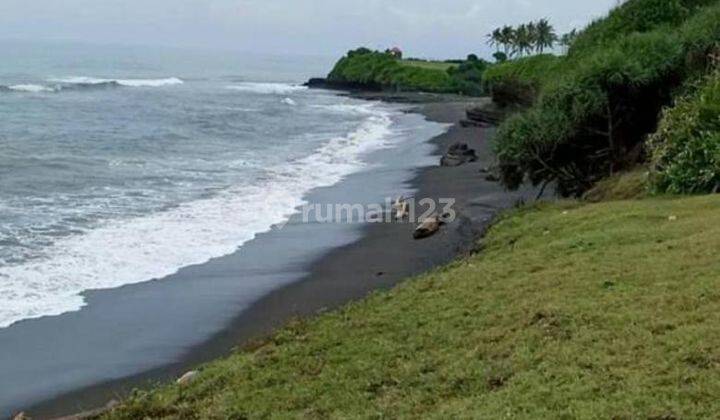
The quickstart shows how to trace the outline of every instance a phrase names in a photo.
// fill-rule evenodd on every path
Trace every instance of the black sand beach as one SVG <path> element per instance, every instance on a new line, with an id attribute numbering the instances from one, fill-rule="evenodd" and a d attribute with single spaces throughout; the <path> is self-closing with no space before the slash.
<path id="1" fill-rule="evenodd" d="M 303 274 L 301 281 L 290 283 L 261 298 L 234 318 L 227 328 L 202 345 L 187 349 L 181 360 L 141 374 L 75 391 L 26 409 L 34 418 L 51 418 L 101 406 L 134 388 L 174 378 L 196 365 L 227 354 L 234 348 L 244 346 L 266 335 L 294 318 L 307 316 L 337 307 L 352 300 L 360 299 L 373 291 L 390 288 L 409 277 L 432 269 L 474 249 L 480 236 L 498 212 L 534 195 L 531 190 L 508 193 L 495 182 L 487 181 L 481 169 L 492 164 L 490 138 L 493 128 L 463 127 L 459 124 L 469 103 L 475 101 L 418 97 L 410 97 L 406 102 L 431 101 L 423 104 L 417 104 L 413 110 L 434 121 L 454 124 L 448 132 L 431 140 L 439 155 L 455 142 L 466 143 L 477 151 L 480 160 L 457 167 L 432 167 L 419 170 L 411 183 L 419 198 L 454 198 L 457 220 L 443 228 L 439 234 L 419 242 L 412 238 L 413 225 L 406 223 L 385 223 L 364 225 L 357 237 L 344 237 L 338 241 L 338 247 L 325 255 L 307 255 L 313 263 L 307 268 L 306 261 L 290 262 L 291 269 Z M 186 276 L 214 275 L 212 264 L 189 268 Z M 222 272 L 232 271 L 232 258 L 225 260 Z"/>

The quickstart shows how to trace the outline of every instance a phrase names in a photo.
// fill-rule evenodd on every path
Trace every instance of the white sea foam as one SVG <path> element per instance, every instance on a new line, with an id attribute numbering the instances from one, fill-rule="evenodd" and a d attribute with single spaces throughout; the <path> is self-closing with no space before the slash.
<path id="1" fill-rule="evenodd" d="M 362 104 L 341 104 L 319 105 L 311 105 L 312 108 L 320 109 L 326 111 L 339 114 L 357 114 L 364 115 L 369 114 L 373 112 L 373 104 L 369 103 Z"/>
<path id="2" fill-rule="evenodd" d="M 298 103 L 291 98 L 287 97 L 282 100 L 282 103 L 287 104 L 285 105 L 296 106 L 297 104 Z"/>
<path id="3" fill-rule="evenodd" d="M 54 92 L 57 90 L 53 87 L 33 84 L 19 84 L 17 85 L 8 86 L 8 89 L 15 91 L 22 92 L 36 93 L 49 92 Z"/>
<path id="4" fill-rule="evenodd" d="M 271 169 L 267 181 L 253 185 L 243 185 L 213 198 L 187 203 L 173 209 L 143 217 L 112 222 L 83 234 L 58 240 L 49 250 L 46 258 L 0 269 L 0 329 L 21 320 L 55 315 L 78 310 L 85 305 L 82 291 L 111 288 L 157 279 L 174 273 L 182 267 L 203 263 L 211 259 L 232 253 L 256 235 L 284 222 L 304 203 L 303 196 L 311 189 L 332 185 L 363 167 L 362 154 L 386 146 L 392 130 L 391 113 L 375 107 L 358 129 L 344 137 L 333 138 L 308 156 Z"/>
<path id="5" fill-rule="evenodd" d="M 175 77 L 152 79 L 112 79 L 78 76 L 76 77 L 49 79 L 53 82 L 69 84 L 86 84 L 90 85 L 97 84 L 116 83 L 121 86 L 134 87 L 158 87 L 183 84 L 184 83 L 180 78 Z"/>
<path id="6" fill-rule="evenodd" d="M 248 83 L 243 83 L 227 86 L 227 89 L 258 94 L 265 94 L 286 95 L 295 92 L 306 90 L 308 88 L 304 86 L 282 83 L 254 83 L 246 82 Z"/>

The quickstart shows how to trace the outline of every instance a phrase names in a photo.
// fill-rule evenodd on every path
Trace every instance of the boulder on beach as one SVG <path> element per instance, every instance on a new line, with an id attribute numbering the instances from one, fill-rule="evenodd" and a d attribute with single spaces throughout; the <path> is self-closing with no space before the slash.
<path id="1" fill-rule="evenodd" d="M 469 148 L 467 144 L 458 142 L 451 145 L 446 154 L 441 159 L 441 166 L 450 167 L 459 166 L 466 163 L 477 161 L 478 158 L 474 149 Z"/>
<path id="2" fill-rule="evenodd" d="M 505 112 L 495 108 L 492 103 L 479 106 L 469 107 L 466 111 L 466 121 L 474 123 L 482 127 L 494 126 L 499 124 L 505 117 Z"/>
<path id="3" fill-rule="evenodd" d="M 422 221 L 418 227 L 414 230 L 413 235 L 413 239 L 423 239 L 431 236 L 438 232 L 440 228 L 445 222 L 441 217 L 437 215 L 433 215 Z"/>

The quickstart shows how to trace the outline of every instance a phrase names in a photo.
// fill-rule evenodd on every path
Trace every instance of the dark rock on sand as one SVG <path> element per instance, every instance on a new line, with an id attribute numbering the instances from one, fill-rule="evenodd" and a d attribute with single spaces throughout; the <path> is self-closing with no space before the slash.
<path id="1" fill-rule="evenodd" d="M 440 217 L 435 215 L 426 219 L 414 230 L 413 235 L 413 239 L 423 239 L 431 236 L 438 232 L 440 228 L 446 222 Z"/>
<path id="2" fill-rule="evenodd" d="M 458 143 L 451 145 L 446 154 L 441 159 L 441 166 L 452 167 L 462 165 L 469 162 L 475 162 L 478 158 L 474 149 L 470 149 L 466 143 Z"/>
<path id="3" fill-rule="evenodd" d="M 479 124 L 483 124 L 479 126 L 497 125 L 504 117 L 505 113 L 492 107 L 492 106 L 485 105 L 483 106 L 469 107 L 466 111 L 467 122 L 468 121 Z"/>
<path id="4" fill-rule="evenodd" d="M 499 169 L 495 166 L 491 166 L 493 167 L 483 167 L 479 169 L 479 173 L 485 175 L 484 179 L 487 181 L 492 182 L 499 182 L 501 179 L 499 173 Z"/>
<path id="5" fill-rule="evenodd" d="M 477 121 L 468 119 L 465 119 L 460 121 L 460 125 L 464 128 L 472 127 L 485 128 L 489 127 L 492 125 L 489 123 L 481 121 Z"/>
<path id="6" fill-rule="evenodd" d="M 331 80 L 324 78 L 311 78 L 304 85 L 310 88 L 352 91 L 378 91 L 382 90 L 382 86 L 374 83 L 361 83 L 338 81 Z"/>

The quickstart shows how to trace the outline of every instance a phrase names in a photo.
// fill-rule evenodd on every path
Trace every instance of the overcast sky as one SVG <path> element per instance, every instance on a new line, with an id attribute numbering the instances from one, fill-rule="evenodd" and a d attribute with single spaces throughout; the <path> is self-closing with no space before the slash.
<path id="1" fill-rule="evenodd" d="M 107 44 L 207 47 L 257 52 L 336 55 L 352 47 L 363 45 L 376 48 L 398 45 L 409 55 L 439 58 L 459 57 L 471 52 L 487 55 L 489 50 L 485 43 L 485 35 L 495 27 L 545 17 L 551 20 L 559 32 L 582 26 L 589 21 L 606 13 L 618 0 L 0 0 L 0 39 L 45 40 L 68 40 Z"/>

